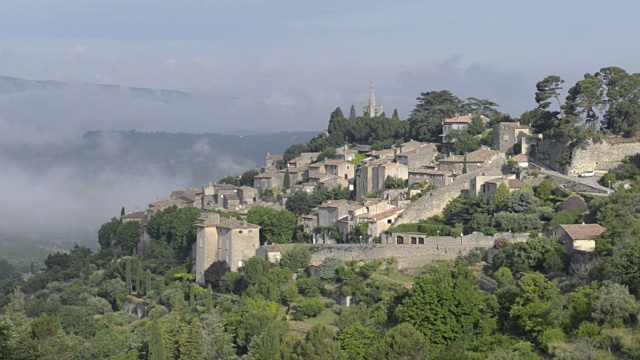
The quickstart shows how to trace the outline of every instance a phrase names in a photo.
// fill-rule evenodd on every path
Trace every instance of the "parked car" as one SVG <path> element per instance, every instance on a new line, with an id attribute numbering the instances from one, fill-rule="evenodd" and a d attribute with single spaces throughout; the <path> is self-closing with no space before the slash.
<path id="1" fill-rule="evenodd" d="M 595 172 L 593 171 L 590 171 L 582 173 L 579 175 L 579 177 L 584 178 L 589 177 L 593 177 L 595 176 Z"/>

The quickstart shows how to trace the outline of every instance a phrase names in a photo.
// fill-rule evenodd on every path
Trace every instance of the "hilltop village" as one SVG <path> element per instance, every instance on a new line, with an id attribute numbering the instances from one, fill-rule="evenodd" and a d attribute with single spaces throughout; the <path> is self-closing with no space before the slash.
<path id="1" fill-rule="evenodd" d="M 232 271 L 237 271 L 248 260 L 257 256 L 275 263 L 297 245 L 312 246 L 313 265 L 321 268 L 324 258 L 337 257 L 344 261 L 361 260 L 394 259 L 398 268 L 421 266 L 435 260 L 454 259 L 477 249 L 495 249 L 502 241 L 525 242 L 535 234 L 557 237 L 569 253 L 592 253 L 595 249 L 595 238 L 606 230 L 598 224 L 574 224 L 574 217 L 554 222 L 554 208 L 543 209 L 548 214 L 518 218 L 515 211 L 503 211 L 488 219 L 471 214 L 470 223 L 460 222 L 445 224 L 442 212 L 458 198 L 508 199 L 526 196 L 543 183 L 554 192 L 590 196 L 608 196 L 610 189 L 598 184 L 594 179 L 620 163 L 627 152 L 611 155 L 603 166 L 575 163 L 562 169 L 544 158 L 561 143 L 546 140 L 531 127 L 515 121 L 499 122 L 490 118 L 491 114 L 476 110 L 442 119 L 438 142 L 414 141 L 396 142 L 387 147 L 364 144 L 347 144 L 314 152 L 295 146 L 285 155 L 266 154 L 264 167 L 249 170 L 239 177 L 228 177 L 200 188 L 173 192 L 169 198 L 149 204 L 148 209 L 120 216 L 120 222 L 136 221 L 140 223 L 141 240 L 137 247 L 138 253 L 144 253 L 151 240 L 147 226 L 154 215 L 170 209 L 193 208 L 200 211 L 195 239 L 190 250 L 196 282 L 205 286 L 205 271 L 216 261 L 225 261 Z M 369 103 L 362 107 L 361 121 L 374 121 L 384 116 L 383 107 L 376 104 L 374 90 L 371 83 Z M 460 135 L 471 133 L 483 142 L 470 151 L 459 150 Z M 296 214 L 275 221 L 267 219 L 281 213 Z M 338 108 L 332 115 L 332 120 L 343 116 Z M 597 151 L 597 145 L 590 144 L 585 151 Z M 332 135 L 326 131 L 317 138 L 328 138 Z M 351 121 L 357 121 L 352 106 Z M 280 227 L 277 237 L 272 227 Z M 639 149 L 635 142 L 630 148 Z M 494 113 L 498 119 L 505 117 Z"/>
<path id="2" fill-rule="evenodd" d="M 330 114 L 327 129 L 305 144 L 293 144 L 281 154 L 266 154 L 261 166 L 189 189 L 177 190 L 141 211 L 128 212 L 124 209 L 98 230 L 99 251 L 82 246 L 47 256 L 44 268 L 21 274 L 0 258 L 0 359 L 253 359 L 257 360 L 348 359 L 365 360 L 640 359 L 639 311 L 640 273 L 640 76 L 611 66 L 589 75 L 568 88 L 565 100 L 560 99 L 565 80 L 551 75 L 536 83 L 536 107 L 515 118 L 501 112 L 493 101 L 475 98 L 460 99 L 448 90 L 421 93 L 411 114 L 403 121 L 395 110 L 389 118 L 370 85 L 369 100 L 358 110 L 353 105 L 346 114 L 338 107 Z"/>

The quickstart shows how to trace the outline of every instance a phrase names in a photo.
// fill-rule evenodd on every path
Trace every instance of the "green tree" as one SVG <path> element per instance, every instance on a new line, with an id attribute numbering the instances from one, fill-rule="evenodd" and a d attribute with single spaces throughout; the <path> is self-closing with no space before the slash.
<path id="1" fill-rule="evenodd" d="M 373 358 L 375 351 L 375 346 L 379 340 L 378 332 L 373 329 L 365 327 L 359 324 L 355 324 L 342 331 L 339 336 L 340 346 L 347 358 L 351 360 L 361 360 Z"/>
<path id="2" fill-rule="evenodd" d="M 429 346 L 427 341 L 422 333 L 414 328 L 410 323 L 402 323 L 389 331 L 378 345 L 376 349 L 374 358 L 382 360 L 394 360 L 425 359 L 429 352 L 428 350 Z"/>
<path id="3" fill-rule="evenodd" d="M 311 254 L 309 248 L 304 246 L 297 246 L 285 253 L 279 263 L 279 266 L 288 269 L 294 273 L 307 268 L 311 259 Z"/>
<path id="4" fill-rule="evenodd" d="M 305 342 L 300 346 L 299 355 L 306 360 L 341 360 L 345 358 L 340 351 L 340 345 L 334 338 L 333 332 L 321 323 L 312 327 L 305 339 Z"/>
<path id="5" fill-rule="evenodd" d="M 461 265 L 455 268 L 444 266 L 436 266 L 428 274 L 416 278 L 413 287 L 407 295 L 400 299 L 398 304 L 394 311 L 394 315 L 399 321 L 410 323 L 434 344 L 445 345 L 454 341 L 466 332 L 477 327 L 482 317 L 481 310 L 484 300 L 482 295 L 476 290 L 474 281 L 471 272 Z"/>
<path id="6" fill-rule="evenodd" d="M 468 172 L 467 167 L 467 156 L 465 152 L 463 166 L 462 170 L 462 174 L 466 174 Z"/>
<path id="7" fill-rule="evenodd" d="M 544 180 L 536 187 L 535 194 L 538 198 L 544 201 L 546 201 L 550 199 L 552 195 L 553 187 L 553 185 L 546 180 Z"/>
<path id="8" fill-rule="evenodd" d="M 458 113 L 463 113 L 467 112 L 468 108 L 460 99 L 447 90 L 436 91 L 423 93 L 417 99 L 418 103 L 408 118 L 409 130 L 408 137 L 415 140 L 422 141 L 430 141 L 435 142 L 439 141 L 442 133 L 442 121 L 447 118 L 453 117 Z"/>
<path id="9" fill-rule="evenodd" d="M 219 184 L 223 184 L 236 186 L 238 185 L 238 181 L 236 177 L 230 176 L 226 176 L 228 177 L 223 178 L 218 181 Z"/>
<path id="10" fill-rule="evenodd" d="M 309 194 L 303 191 L 296 191 L 288 197 L 286 204 L 286 209 L 291 212 L 298 216 L 308 214 L 311 210 L 311 200 Z"/>
<path id="11" fill-rule="evenodd" d="M 250 209 L 247 215 L 247 220 L 251 223 L 261 226 L 260 232 L 261 242 L 273 244 L 273 243 L 280 244 L 290 243 L 292 240 L 296 225 L 296 218 L 294 214 L 286 210 L 278 211 L 258 206 Z"/>
<path id="12" fill-rule="evenodd" d="M 192 317 L 190 321 L 182 326 L 180 336 L 178 340 L 179 344 L 178 350 L 179 354 L 179 359 L 192 360 L 198 360 L 203 358 L 203 349 L 202 345 L 203 339 L 203 331 L 201 323 L 197 317 Z"/>
<path id="13" fill-rule="evenodd" d="M 287 168 L 285 172 L 284 178 L 283 181 L 283 187 L 286 191 L 287 190 L 291 187 L 291 181 L 290 174 L 288 168 Z"/>
<path id="14" fill-rule="evenodd" d="M 355 107 L 352 103 L 349 114 L 349 120 L 355 120 L 357 116 L 356 113 Z"/>
<path id="15" fill-rule="evenodd" d="M 620 327 L 634 319 L 638 310 L 638 306 L 634 296 L 629 294 L 628 287 L 615 283 L 606 283 L 596 292 L 593 302 L 593 318 L 602 324 L 613 326 Z"/>
<path id="16" fill-rule="evenodd" d="M 494 195 L 494 204 L 495 202 L 497 208 L 500 209 L 504 209 L 506 206 L 507 200 L 509 197 L 510 192 L 508 187 L 505 183 L 501 183 L 498 187 L 496 192 Z"/>
<path id="17" fill-rule="evenodd" d="M 257 170 L 254 169 L 246 171 L 241 175 L 240 180 L 242 186 L 246 186 L 253 187 L 254 179 L 259 173 Z"/>
<path id="18" fill-rule="evenodd" d="M 159 324 L 157 319 L 154 319 L 152 322 L 149 341 L 149 360 L 166 360 L 166 355 L 163 342 L 162 332 Z"/>
<path id="19" fill-rule="evenodd" d="M 295 316 L 296 320 L 301 320 L 306 318 L 315 317 L 321 313 L 324 308 L 323 303 L 319 299 L 315 298 L 307 298 L 300 301 L 297 306 Z"/>
<path id="20" fill-rule="evenodd" d="M 392 116 L 392 118 L 390 118 L 394 121 L 400 121 L 399 114 L 398 115 L 398 110 L 396 109 L 394 109 Z"/>
<path id="21" fill-rule="evenodd" d="M 336 269 L 342 265 L 343 261 L 337 258 L 327 258 L 323 261 L 320 272 L 320 277 L 325 280 L 330 280 L 335 278 Z"/>
<path id="22" fill-rule="evenodd" d="M 106 223 L 102 225 L 98 232 L 98 241 L 102 249 L 103 248 L 110 248 L 115 242 L 116 238 L 116 234 L 120 225 L 120 221 L 115 218 L 112 218 L 111 221 Z"/>
<path id="23" fill-rule="evenodd" d="M 116 232 L 115 241 L 115 245 L 119 247 L 125 254 L 131 254 L 133 250 L 137 245 L 140 239 L 140 224 L 136 221 L 130 221 L 121 224 Z"/>
<path id="24" fill-rule="evenodd" d="M 205 270 L 204 275 L 205 284 L 211 285 L 214 288 L 219 288 L 221 279 L 224 275 L 230 271 L 229 265 L 223 260 L 219 260 L 214 262 Z"/>
<path id="25" fill-rule="evenodd" d="M 552 75 L 548 76 L 536 84 L 535 100 L 538 104 L 538 108 L 542 110 L 548 110 L 551 105 L 550 99 L 554 99 L 558 105 L 558 109 L 562 109 L 562 105 L 560 101 L 560 94 L 564 80 L 559 77 L 560 76 Z"/>

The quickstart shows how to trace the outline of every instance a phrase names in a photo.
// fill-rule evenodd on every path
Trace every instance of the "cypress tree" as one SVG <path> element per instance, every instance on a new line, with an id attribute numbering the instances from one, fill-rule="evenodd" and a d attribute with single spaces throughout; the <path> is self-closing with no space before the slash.
<path id="1" fill-rule="evenodd" d="M 163 342 L 162 333 L 157 319 L 154 319 L 152 323 L 149 342 L 149 360 L 165 360 L 166 356 Z"/>
<path id="2" fill-rule="evenodd" d="M 207 288 L 206 298 L 206 302 L 205 304 L 207 313 L 211 313 L 212 308 L 213 306 L 212 302 L 213 302 L 212 296 L 213 294 L 211 284 L 209 284 Z"/>
<path id="3" fill-rule="evenodd" d="M 349 116 L 349 120 L 355 120 L 357 115 L 356 114 L 355 106 L 353 105 L 351 105 Z"/>
<path id="4" fill-rule="evenodd" d="M 132 291 L 132 275 L 130 259 L 126 259 L 125 262 L 125 275 L 126 287 L 129 295 Z"/>
<path id="5" fill-rule="evenodd" d="M 467 167 L 467 156 L 465 152 L 463 165 L 462 172 L 464 174 L 466 174 L 468 172 Z"/>
<path id="6" fill-rule="evenodd" d="M 397 109 L 394 109 L 394 111 L 392 117 L 393 120 L 400 120 L 399 117 Z"/>
<path id="7" fill-rule="evenodd" d="M 138 260 L 136 263 L 136 272 L 135 276 L 136 284 L 136 292 L 139 296 L 143 295 L 142 287 L 143 279 L 142 263 Z"/>
<path id="8" fill-rule="evenodd" d="M 288 168 L 287 168 L 284 176 L 283 183 L 283 187 L 286 191 L 287 190 L 291 187 L 291 183 L 290 174 Z"/>
<path id="9" fill-rule="evenodd" d="M 191 284 L 189 286 L 189 306 L 192 310 L 195 306 L 195 285 Z"/>
<path id="10" fill-rule="evenodd" d="M 30 270 L 31 274 L 35 274 L 35 265 L 32 261 L 31 263 Z"/>
<path id="11" fill-rule="evenodd" d="M 125 207 L 122 207 L 121 210 L 120 215 L 123 216 L 126 214 L 125 209 Z"/>

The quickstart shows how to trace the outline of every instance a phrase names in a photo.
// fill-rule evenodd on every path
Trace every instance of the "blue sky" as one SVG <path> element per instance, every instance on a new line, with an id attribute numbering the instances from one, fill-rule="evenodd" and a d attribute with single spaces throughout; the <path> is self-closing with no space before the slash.
<path id="1" fill-rule="evenodd" d="M 338 105 L 346 111 L 351 104 L 366 102 L 369 80 L 375 81 L 377 98 L 389 113 L 397 107 L 402 118 L 408 116 L 420 91 L 449 89 L 459 96 L 489 98 L 499 103 L 503 111 L 516 115 L 533 106 L 534 84 L 548 74 L 558 74 L 572 84 L 587 72 L 594 72 L 605 66 L 621 66 L 631 72 L 639 72 L 640 52 L 637 27 L 640 2 L 615 0 L 605 2 L 592 0 L 571 1 L 455 0 L 340 1 L 334 0 L 209 0 L 172 1 L 164 0 L 42 0 L 10 1 L 0 0 L 4 14 L 0 17 L 0 75 L 80 82 L 94 82 L 176 89 L 207 95 L 222 95 L 242 99 L 234 104 L 221 102 L 212 110 L 217 116 L 204 124 L 200 118 L 182 125 L 189 131 L 209 131 L 238 129 L 285 130 L 323 129 L 330 112 Z M 133 121 L 130 127 L 145 130 L 176 130 L 171 121 L 137 124 Z"/>

